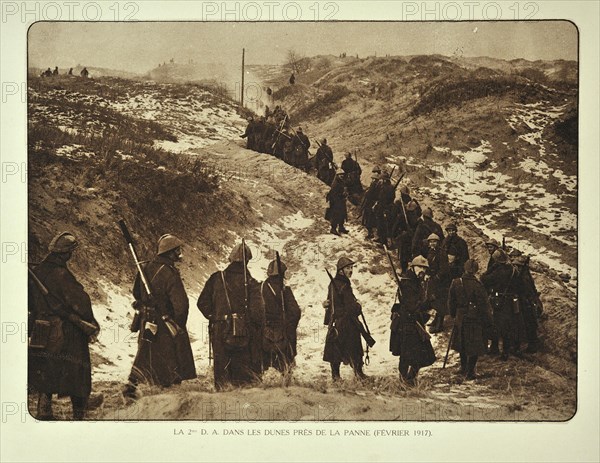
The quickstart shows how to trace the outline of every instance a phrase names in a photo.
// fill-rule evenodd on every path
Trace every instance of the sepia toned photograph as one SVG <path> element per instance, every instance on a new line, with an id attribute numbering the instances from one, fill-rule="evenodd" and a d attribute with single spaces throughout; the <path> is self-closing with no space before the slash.
<path id="1" fill-rule="evenodd" d="M 93 22 L 43 21 L 32 24 L 27 35 L 27 413 L 39 421 L 380 422 L 566 422 L 578 411 L 578 368 L 579 30 L 567 20 L 506 21 L 423 21 L 219 22 L 183 21 Z"/>

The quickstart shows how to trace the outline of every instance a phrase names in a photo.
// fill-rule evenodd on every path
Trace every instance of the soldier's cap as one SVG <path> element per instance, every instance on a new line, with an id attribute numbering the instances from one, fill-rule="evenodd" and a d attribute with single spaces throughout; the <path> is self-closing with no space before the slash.
<path id="1" fill-rule="evenodd" d="M 160 255 L 166 253 L 179 247 L 183 246 L 184 242 L 174 235 L 170 234 L 164 234 L 159 238 L 158 243 L 158 247 L 157 254 Z"/>
<path id="2" fill-rule="evenodd" d="M 464 271 L 465 273 L 476 274 L 479 269 L 479 265 L 478 264 L 475 260 L 471 259 L 470 259 L 465 262 L 464 267 Z"/>
<path id="3" fill-rule="evenodd" d="M 416 201 L 412 200 L 408 202 L 408 203 L 406 206 L 406 210 L 411 212 L 416 210 L 418 206 Z"/>
<path id="4" fill-rule="evenodd" d="M 247 121 L 252 121 L 253 119 L 252 115 L 251 117 L 250 115 L 248 118 L 247 116 Z"/>
<path id="5" fill-rule="evenodd" d="M 440 241 L 440 237 L 436 234 L 435 233 L 431 233 L 427 238 L 427 241 Z"/>
<path id="6" fill-rule="evenodd" d="M 53 238 L 49 244 L 48 249 L 50 252 L 61 253 L 69 252 L 77 248 L 78 244 L 76 237 L 70 232 L 65 231 L 58 234 Z"/>
<path id="7" fill-rule="evenodd" d="M 422 214 L 423 217 L 433 218 L 433 212 L 431 208 L 429 207 L 427 207 L 423 209 Z"/>
<path id="8" fill-rule="evenodd" d="M 400 188 L 400 193 L 408 195 L 409 193 L 410 195 L 410 191 L 407 185 L 402 185 Z"/>
<path id="9" fill-rule="evenodd" d="M 267 271 L 267 275 L 269 276 L 284 275 L 287 269 L 286 265 L 282 262 L 281 263 L 281 271 L 279 272 L 277 260 L 275 259 L 269 263 Z"/>
<path id="10" fill-rule="evenodd" d="M 453 221 L 446 226 L 446 230 L 452 230 L 457 231 L 457 226 Z"/>
<path id="11" fill-rule="evenodd" d="M 420 267 L 429 268 L 429 264 L 426 258 L 420 255 L 418 256 L 414 257 L 409 266 L 412 267 L 418 266 Z"/>
<path id="12" fill-rule="evenodd" d="M 336 268 L 338 272 L 344 268 L 351 266 L 355 264 L 355 262 L 350 259 L 346 257 L 342 257 L 338 260 Z"/>
<path id="13" fill-rule="evenodd" d="M 229 260 L 231 263 L 236 262 L 243 262 L 244 258 L 243 254 L 245 253 L 246 261 L 252 260 L 252 254 L 250 249 L 247 244 L 244 244 L 244 251 L 243 253 L 242 246 L 242 242 L 233 248 L 229 256 Z"/>
<path id="14" fill-rule="evenodd" d="M 505 251 L 501 249 L 497 249 L 492 255 L 492 259 L 497 262 L 503 264 L 508 262 L 509 258 Z"/>

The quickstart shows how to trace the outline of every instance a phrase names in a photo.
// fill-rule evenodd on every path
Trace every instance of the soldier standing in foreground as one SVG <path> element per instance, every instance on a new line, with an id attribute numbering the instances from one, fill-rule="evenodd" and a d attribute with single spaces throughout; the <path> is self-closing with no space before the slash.
<path id="1" fill-rule="evenodd" d="M 34 270 L 34 282 L 29 281 L 30 339 L 28 366 L 28 387 L 39 393 L 36 418 L 42 420 L 54 419 L 52 408 L 52 395 L 70 396 L 72 404 L 74 421 L 84 419 L 86 409 L 99 405 L 90 403 L 91 383 L 91 369 L 89 344 L 99 332 L 99 325 L 94 316 L 89 296 L 66 265 L 79 245 L 74 235 L 68 232 L 55 235 L 49 246 L 50 253 Z M 95 397 L 93 401 L 98 402 L 99 397 Z"/>
<path id="2" fill-rule="evenodd" d="M 168 387 L 196 377 L 194 360 L 186 325 L 189 312 L 189 301 L 180 276 L 175 264 L 182 259 L 183 242 L 174 235 L 165 234 L 158 241 L 157 256 L 143 267 L 143 272 L 151 292 L 149 297 L 138 272 L 133 288 L 134 306 L 141 316 L 139 325 L 138 348 L 127 386 L 123 392 L 124 397 L 135 399 L 138 384 L 144 382 Z"/>
<path id="3" fill-rule="evenodd" d="M 464 266 L 464 273 L 461 278 L 455 278 L 451 284 L 448 297 L 448 309 L 451 316 L 455 320 L 451 340 L 451 347 L 460 354 L 460 373 L 466 376 L 468 380 L 475 379 L 475 369 L 479 355 L 485 354 L 487 341 L 484 333 L 491 331 L 493 325 L 491 311 L 486 291 L 483 286 L 475 276 L 479 268 L 477 262 L 473 260 L 467 260 Z"/>
<path id="4" fill-rule="evenodd" d="M 520 344 L 523 337 L 524 328 L 522 315 L 519 300 L 519 288 L 520 284 L 517 270 L 509 261 L 508 255 L 503 250 L 499 249 L 493 252 L 494 265 L 491 270 L 484 273 L 481 277 L 481 281 L 490 295 L 490 303 L 493 309 L 494 323 L 497 329 L 497 335 L 503 342 L 501 360 L 507 360 L 510 354 L 521 357 Z M 492 340 L 492 351 L 498 351 L 499 338 Z"/>
<path id="5" fill-rule="evenodd" d="M 295 363 L 297 335 L 296 331 L 301 315 L 301 311 L 290 287 L 285 284 L 286 265 L 277 258 L 270 263 L 267 270 L 268 278 L 261 285 L 261 294 L 265 307 L 265 326 L 263 342 L 264 360 L 264 370 L 273 367 L 283 373 L 286 379 L 286 385 L 291 379 L 291 370 Z"/>
<path id="6" fill-rule="evenodd" d="M 328 288 L 328 298 L 323 304 L 326 309 L 324 323 L 328 328 L 325 345 L 323 360 L 331 364 L 332 377 L 334 381 L 340 380 L 340 363 L 348 364 L 352 367 L 356 376 L 360 379 L 368 378 L 363 371 L 363 348 L 361 338 L 360 323 L 358 319 L 362 312 L 362 308 L 353 293 L 350 280 L 353 273 L 354 261 L 342 256 L 337 263 L 337 275 L 332 279 Z"/>
<path id="7" fill-rule="evenodd" d="M 248 384 L 260 379 L 263 369 L 263 349 L 262 345 L 265 320 L 264 307 L 260 293 L 260 285 L 250 274 L 246 266 L 252 257 L 251 249 L 243 242 L 234 247 L 229 257 L 230 264 L 225 270 L 212 273 L 205 285 L 197 302 L 197 306 L 201 312 L 209 321 L 209 331 L 214 359 L 214 378 L 215 388 L 220 392 L 228 383 L 238 386 Z"/>
<path id="8" fill-rule="evenodd" d="M 399 302 L 392 306 L 391 323 L 390 350 L 394 356 L 399 356 L 399 371 L 401 379 L 409 385 L 413 385 L 419 372 L 420 368 L 431 365 L 435 362 L 435 354 L 429 339 L 430 335 L 425 331 L 424 327 L 429 317 L 426 312 L 429 308 L 429 304 L 426 299 L 423 288 L 422 283 L 429 265 L 426 259 L 422 256 L 417 256 L 412 260 L 406 273 L 399 278 L 398 293 Z"/>

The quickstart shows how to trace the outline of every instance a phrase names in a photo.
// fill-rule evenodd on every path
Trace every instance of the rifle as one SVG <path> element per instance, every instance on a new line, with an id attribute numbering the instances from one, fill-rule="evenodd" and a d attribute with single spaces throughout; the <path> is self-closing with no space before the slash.
<path id="1" fill-rule="evenodd" d="M 504 235 L 502 238 L 502 250 L 505 251 L 506 251 L 506 238 Z"/>
<path id="2" fill-rule="evenodd" d="M 249 314 L 248 313 L 248 298 L 249 300 L 248 292 L 248 288 L 247 267 L 245 247 L 245 240 L 246 239 L 242 238 L 242 254 L 243 260 L 244 282 L 244 303 L 245 315 Z"/>
<path id="3" fill-rule="evenodd" d="M 145 312 L 144 335 L 143 339 L 151 342 L 159 329 L 154 316 L 154 310 L 150 302 L 145 304 L 145 307 L 140 308 L 140 304 L 134 303 L 135 314 L 130 327 L 131 332 L 135 332 L 140 331 L 142 318 L 142 310 Z M 152 301 L 153 297 L 150 285 L 141 266 L 141 262 L 136 251 L 133 238 L 128 229 L 124 219 L 120 219 L 118 223 L 123 235 L 132 255 L 139 275 L 148 297 L 148 301 Z"/>
<path id="4" fill-rule="evenodd" d="M 280 134 L 282 134 L 283 128 L 286 120 L 288 116 L 286 114 L 283 119 L 280 126 L 279 130 L 277 130 L 278 134 L 278 135 L 275 140 L 271 147 L 273 150 L 278 141 Z M 291 139 L 292 138 L 288 137 L 289 138 Z M 287 138 L 287 135 L 286 136 Z"/>
<path id="5" fill-rule="evenodd" d="M 51 294 L 42 282 L 38 278 L 36 274 L 28 267 L 29 274 L 44 297 L 44 299 L 52 312 L 61 318 L 69 321 L 72 323 L 87 336 L 94 337 L 99 333 L 100 329 L 96 324 L 85 321 L 79 315 L 72 312 L 65 307 L 65 303 L 55 295 Z"/>
<path id="6" fill-rule="evenodd" d="M 399 298 L 402 298 L 402 295 L 400 283 L 400 278 L 398 275 L 390 254 L 388 249 L 386 245 L 384 245 L 384 250 L 387 256 L 395 278 L 398 288 L 398 292 Z M 414 320 L 418 332 L 422 340 L 425 341 L 431 338 L 431 336 L 425 329 L 419 321 Z"/>
<path id="7" fill-rule="evenodd" d="M 351 317 L 351 319 L 358 329 L 361 335 L 367 344 L 367 357 L 368 355 L 368 348 L 373 346 L 376 342 L 374 338 L 371 335 L 368 329 L 365 328 L 358 318 Z M 329 277 L 333 288 L 338 295 L 340 295 L 336 287 L 334 279 L 329 270 L 325 269 L 327 274 Z M 364 314 L 361 313 L 364 321 Z M 333 320 L 333 313 L 332 318 Z"/>

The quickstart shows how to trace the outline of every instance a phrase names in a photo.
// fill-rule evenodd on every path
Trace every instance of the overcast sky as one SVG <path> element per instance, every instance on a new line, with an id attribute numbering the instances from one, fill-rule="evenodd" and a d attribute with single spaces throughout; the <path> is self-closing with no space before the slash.
<path id="1" fill-rule="evenodd" d="M 242 48 L 246 48 L 246 64 L 282 64 L 290 47 L 307 56 L 326 54 L 338 55 L 343 52 L 361 57 L 391 55 L 439 54 L 450 55 L 458 52 L 466 56 L 485 56 L 507 59 L 577 59 L 577 30 L 571 23 L 558 21 L 534 22 L 458 22 L 434 23 L 378 22 L 330 22 L 280 23 L 138 22 L 121 23 L 83 22 L 45 22 L 34 24 L 30 29 L 28 39 L 30 67 L 71 67 L 79 64 L 138 72 L 145 72 L 172 58 L 177 62 L 187 62 L 190 58 L 201 63 L 234 63 L 239 62 Z"/>

